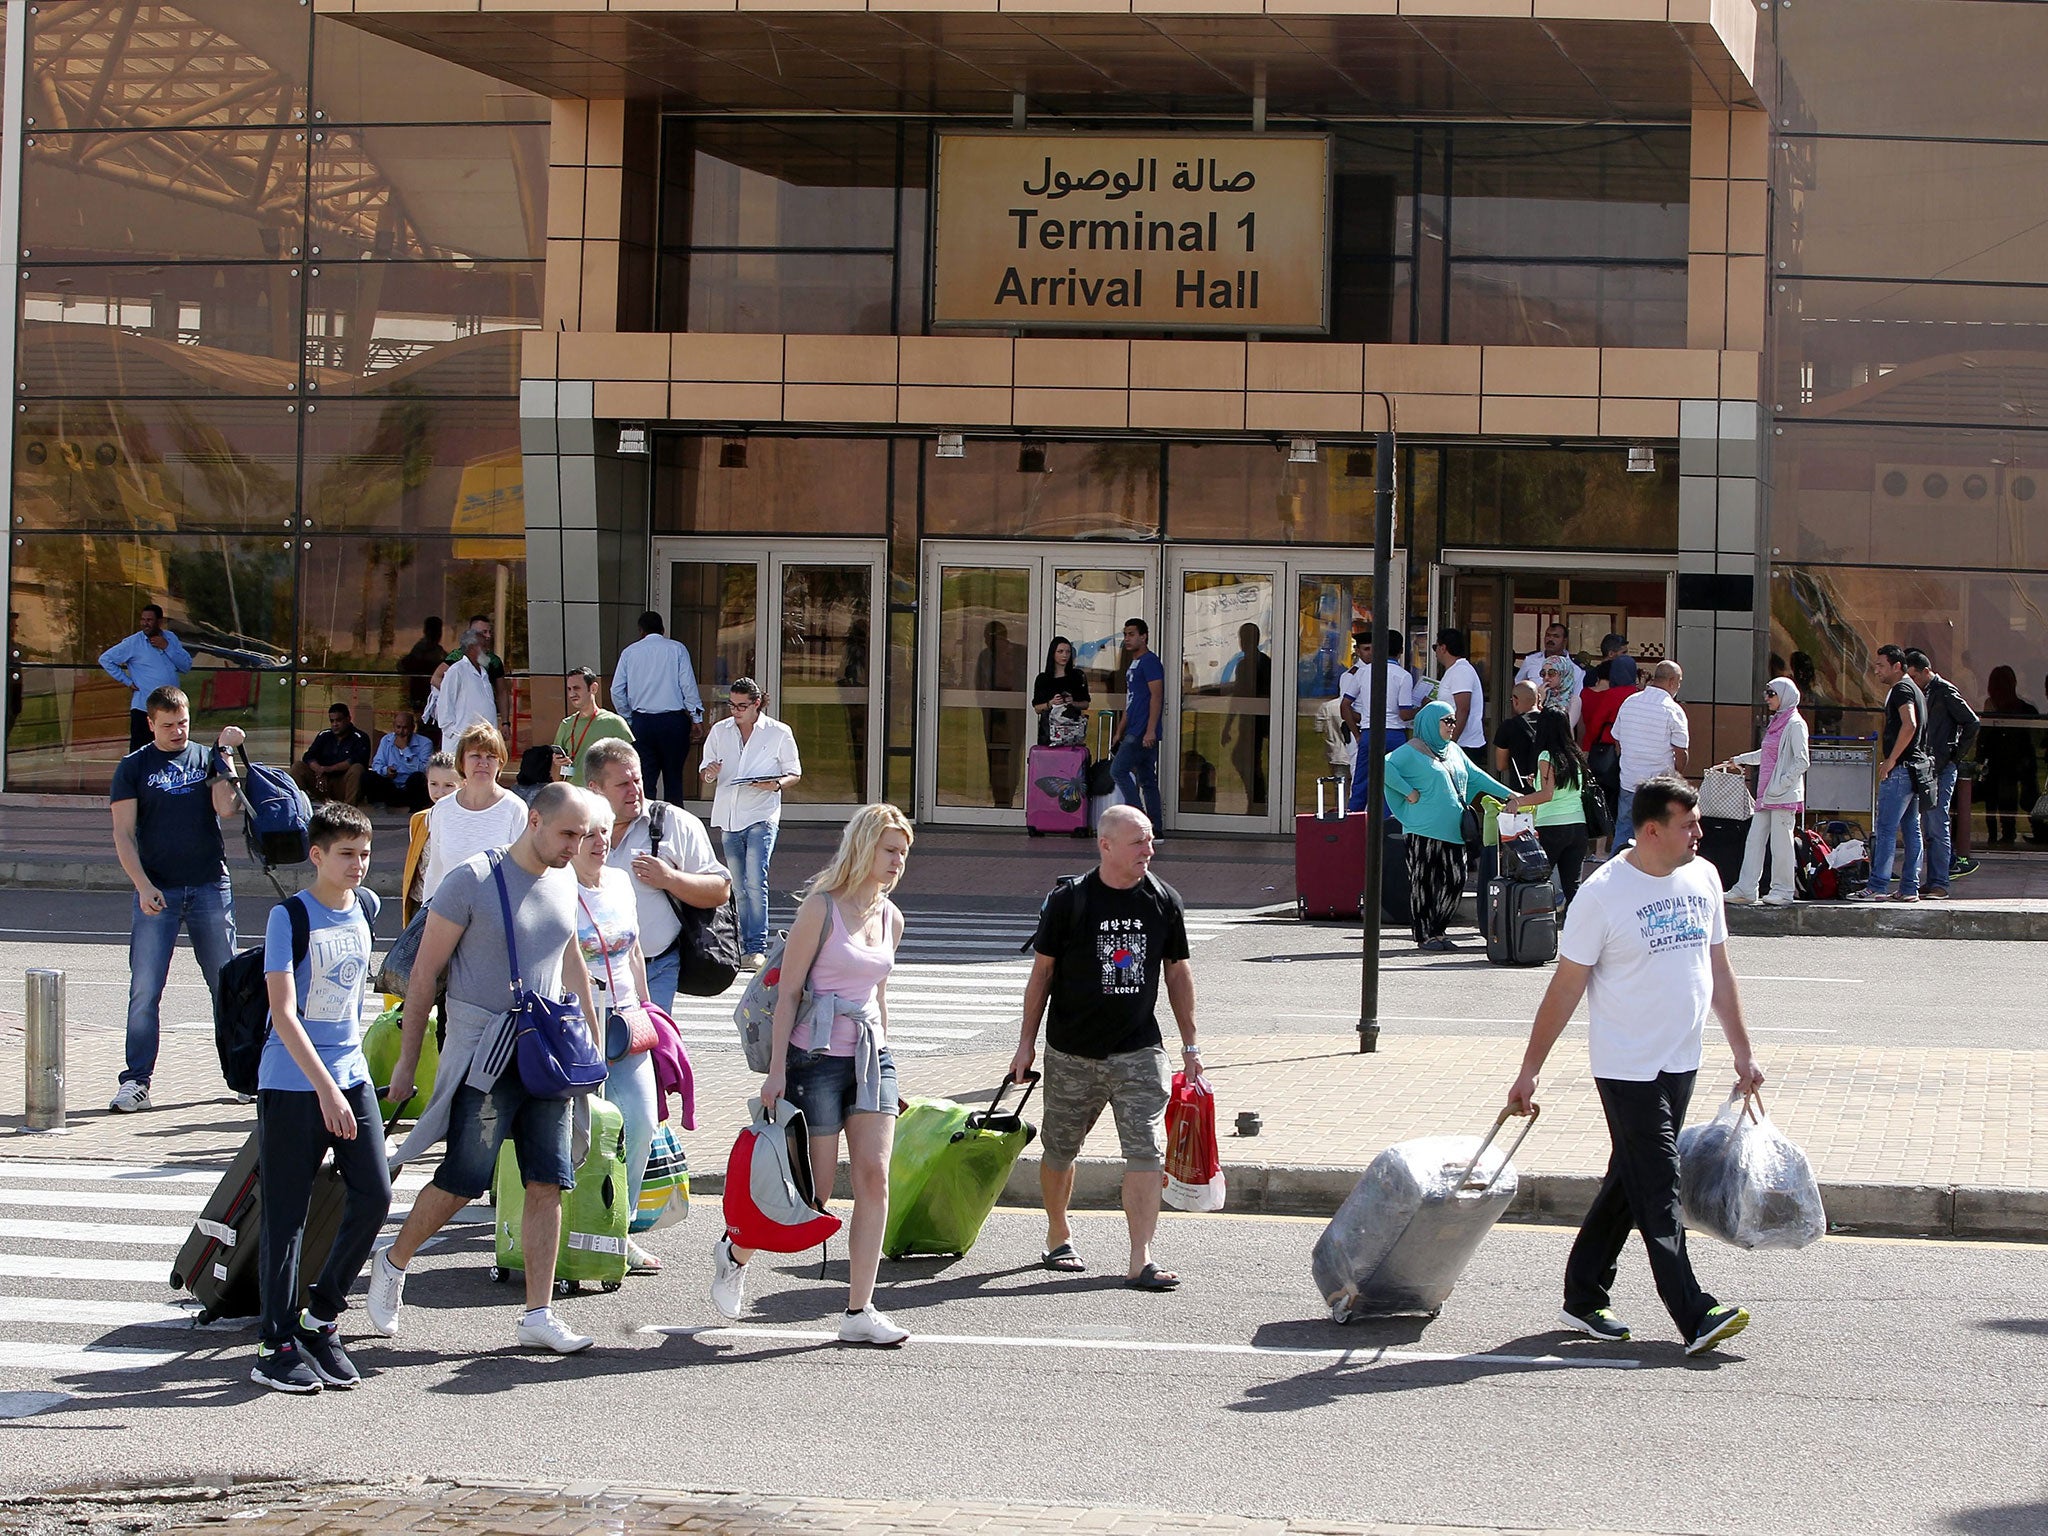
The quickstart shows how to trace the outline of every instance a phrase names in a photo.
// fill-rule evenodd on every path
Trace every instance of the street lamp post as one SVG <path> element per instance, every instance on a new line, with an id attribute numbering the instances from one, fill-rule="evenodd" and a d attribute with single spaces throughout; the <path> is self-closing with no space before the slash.
<path id="1" fill-rule="evenodd" d="M 1375 436 L 1375 466 L 1372 625 L 1374 663 L 1367 692 L 1368 708 L 1364 741 L 1367 760 L 1367 832 L 1362 906 L 1363 956 L 1358 1034 L 1360 1054 L 1376 1052 L 1379 1035 L 1380 944 L 1386 812 L 1384 793 L 1386 736 L 1387 657 L 1378 654 L 1386 647 L 1390 621 L 1391 548 L 1394 536 L 1396 430 L 1394 402 L 1386 393 L 1366 391 L 1379 396 L 1387 410 L 1387 429 Z"/>

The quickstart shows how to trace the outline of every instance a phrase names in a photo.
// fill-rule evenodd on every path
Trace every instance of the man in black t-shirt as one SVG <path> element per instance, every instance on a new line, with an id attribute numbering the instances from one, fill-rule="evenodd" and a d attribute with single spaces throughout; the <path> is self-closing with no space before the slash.
<path id="1" fill-rule="evenodd" d="M 1170 1094 L 1170 1071 L 1155 1010 L 1162 976 L 1180 1035 L 1187 1076 L 1198 1079 L 1203 1071 L 1196 1047 L 1195 1002 L 1183 903 L 1176 891 L 1148 874 L 1153 852 L 1153 825 L 1141 811 L 1123 804 L 1104 811 L 1098 831 L 1099 868 L 1055 888 L 1041 908 L 1020 1039 L 1011 1074 L 1020 1083 L 1033 1067 L 1040 1023 L 1050 1001 L 1045 1062 L 1041 1184 L 1049 1225 L 1042 1266 L 1070 1274 L 1087 1268 L 1071 1242 L 1068 1212 L 1080 1148 L 1105 1107 L 1112 1108 L 1125 1163 L 1121 1197 L 1131 1237 L 1126 1285 L 1159 1292 L 1176 1288 L 1180 1277 L 1155 1265 L 1149 1251 L 1161 1204 L 1164 1158 L 1163 1118 Z"/>
<path id="2" fill-rule="evenodd" d="M 1536 684 L 1525 681 L 1516 683 L 1513 690 L 1511 711 L 1497 726 L 1491 744 L 1494 749 L 1495 775 L 1515 788 L 1531 788 L 1535 783 L 1539 750 L 1536 740 L 1536 727 L 1542 695 Z"/>
<path id="3" fill-rule="evenodd" d="M 186 929 L 210 995 L 217 993 L 220 970 L 234 952 L 233 892 L 226 866 L 219 818 L 234 816 L 238 803 L 222 753 L 244 741 L 244 732 L 234 725 L 222 729 L 215 749 L 190 742 L 190 701 L 181 689 L 165 685 L 147 695 L 146 713 L 152 741 L 121 759 L 113 776 L 110 797 L 116 855 L 136 891 L 132 920 L 125 1065 L 111 1109 L 125 1114 L 150 1108 L 149 1087 L 159 1048 L 161 999 L 181 923 Z"/>
<path id="4" fill-rule="evenodd" d="M 1866 888 L 1850 896 L 1849 900 L 1918 902 L 1922 845 L 1921 804 L 1932 791 L 1932 761 L 1927 749 L 1927 707 L 1925 698 L 1906 672 L 1904 649 L 1894 643 L 1878 647 L 1871 671 L 1888 690 L 1881 726 L 1877 797 L 1870 848 L 1871 876 Z M 1901 832 L 1905 840 L 1897 894 L 1891 890 L 1892 863 Z"/>

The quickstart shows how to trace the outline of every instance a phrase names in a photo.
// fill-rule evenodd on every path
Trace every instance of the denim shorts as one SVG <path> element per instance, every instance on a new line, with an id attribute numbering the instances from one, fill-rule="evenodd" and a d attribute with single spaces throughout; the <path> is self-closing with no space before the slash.
<path id="1" fill-rule="evenodd" d="M 567 1192 L 575 1186 L 571 1156 L 574 1101 L 535 1098 L 527 1092 L 514 1066 L 509 1065 L 488 1094 L 466 1083 L 458 1088 L 450 1104 L 444 1156 L 433 1177 L 433 1185 L 466 1201 L 480 1198 L 490 1190 L 501 1147 L 508 1137 L 513 1141 L 523 1184 L 552 1184 Z"/>
<path id="2" fill-rule="evenodd" d="M 785 1091 L 788 1098 L 804 1115 L 811 1135 L 836 1135 L 843 1129 L 856 1099 L 854 1063 L 851 1056 L 832 1056 L 825 1051 L 791 1050 L 788 1054 Z M 896 1068 L 890 1050 L 885 1047 L 879 1052 L 880 1076 L 879 1086 L 880 1114 L 897 1115 L 899 1096 Z"/>

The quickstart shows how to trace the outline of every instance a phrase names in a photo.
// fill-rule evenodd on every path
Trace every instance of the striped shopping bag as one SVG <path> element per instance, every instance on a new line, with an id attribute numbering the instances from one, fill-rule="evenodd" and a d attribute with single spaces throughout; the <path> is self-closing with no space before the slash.
<path id="1" fill-rule="evenodd" d="M 674 1127 L 664 1122 L 655 1130 L 631 1230 L 636 1233 L 667 1227 L 686 1218 L 689 1205 L 689 1172 L 683 1145 Z"/>

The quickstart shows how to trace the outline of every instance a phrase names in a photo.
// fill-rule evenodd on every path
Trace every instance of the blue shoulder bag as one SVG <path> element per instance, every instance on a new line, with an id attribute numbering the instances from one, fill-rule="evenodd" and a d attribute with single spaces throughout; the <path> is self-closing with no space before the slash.
<path id="1" fill-rule="evenodd" d="M 511 1018 L 514 1042 L 514 1063 L 527 1093 L 537 1098 L 562 1100 L 595 1090 L 606 1080 L 607 1067 L 576 1001 L 551 999 L 525 988 L 516 942 L 513 914 L 502 870 L 503 851 L 491 854 L 492 873 L 501 907 L 512 976 Z"/>

